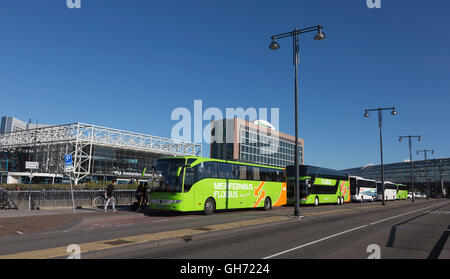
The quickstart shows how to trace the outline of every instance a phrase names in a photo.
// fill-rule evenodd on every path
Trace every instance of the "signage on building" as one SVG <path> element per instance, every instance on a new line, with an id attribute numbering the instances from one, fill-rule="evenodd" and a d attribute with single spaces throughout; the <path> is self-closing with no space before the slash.
<path id="1" fill-rule="evenodd" d="M 260 126 L 271 129 L 275 130 L 275 128 L 272 124 L 265 120 L 255 120 L 253 123 L 259 126 Z"/>
<path id="2" fill-rule="evenodd" d="M 148 177 L 152 177 L 152 174 L 134 172 L 124 171 L 113 171 L 112 173 L 117 176 L 137 177 L 143 177 L 141 176 Z"/>
<path id="3" fill-rule="evenodd" d="M 34 170 L 39 169 L 39 162 L 30 161 L 26 161 L 25 164 L 25 169 L 27 169 Z"/>

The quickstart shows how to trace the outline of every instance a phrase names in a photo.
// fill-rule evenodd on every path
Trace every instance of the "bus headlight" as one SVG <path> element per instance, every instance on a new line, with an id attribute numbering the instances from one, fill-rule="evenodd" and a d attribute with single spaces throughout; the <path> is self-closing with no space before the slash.
<path id="1" fill-rule="evenodd" d="M 175 200 L 159 199 L 153 199 L 149 202 L 152 204 L 178 204 L 182 202 L 182 200 Z"/>

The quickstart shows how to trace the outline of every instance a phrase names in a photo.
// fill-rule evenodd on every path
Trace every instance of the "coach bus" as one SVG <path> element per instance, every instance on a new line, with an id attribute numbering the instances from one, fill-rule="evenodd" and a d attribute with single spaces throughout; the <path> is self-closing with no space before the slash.
<path id="1" fill-rule="evenodd" d="M 391 182 L 387 181 L 385 181 L 384 185 L 385 187 L 384 192 L 385 200 L 393 200 L 397 199 L 397 185 Z M 377 200 L 382 200 L 382 191 L 381 182 L 378 181 L 377 184 Z"/>
<path id="2" fill-rule="evenodd" d="M 377 185 L 375 180 L 367 179 L 360 177 L 354 176 L 350 176 L 350 190 L 351 200 L 354 201 L 360 202 L 369 201 L 373 202 L 376 198 L 377 192 Z"/>
<path id="3" fill-rule="evenodd" d="M 150 208 L 155 209 L 185 212 L 186 211 L 203 211 L 205 215 L 213 214 L 216 210 L 248 208 L 261 208 L 268 210 L 275 206 L 286 205 L 286 176 L 283 168 L 272 167 L 254 164 L 198 157 L 181 157 L 160 158 L 156 162 L 154 170 L 158 181 L 152 185 L 150 196 Z"/>
<path id="4" fill-rule="evenodd" d="M 339 171 L 307 165 L 301 165 L 299 168 L 299 192 L 300 204 L 305 205 L 311 204 L 316 206 L 320 204 L 332 203 L 341 204 L 345 202 L 350 202 L 350 193 L 349 178 L 348 174 Z M 287 195 L 289 204 L 294 204 L 295 166 L 287 166 L 286 170 L 288 185 Z"/>
<path id="5" fill-rule="evenodd" d="M 396 198 L 400 200 L 406 200 L 408 197 L 408 186 L 407 186 L 403 184 L 397 184 L 397 193 Z"/>

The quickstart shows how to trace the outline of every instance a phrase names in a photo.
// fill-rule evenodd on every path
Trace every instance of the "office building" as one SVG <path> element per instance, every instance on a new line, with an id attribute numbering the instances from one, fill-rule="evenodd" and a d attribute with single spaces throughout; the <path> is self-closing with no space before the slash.
<path id="1" fill-rule="evenodd" d="M 211 128 L 211 136 L 210 157 L 213 158 L 251 162 L 259 164 L 281 167 L 285 167 L 289 165 L 294 165 L 295 137 L 275 130 L 273 126 L 266 121 L 258 120 L 254 122 L 250 122 L 242 119 L 235 118 L 233 119 L 227 119 L 212 121 Z M 304 140 L 299 138 L 299 164 L 304 164 Z"/>

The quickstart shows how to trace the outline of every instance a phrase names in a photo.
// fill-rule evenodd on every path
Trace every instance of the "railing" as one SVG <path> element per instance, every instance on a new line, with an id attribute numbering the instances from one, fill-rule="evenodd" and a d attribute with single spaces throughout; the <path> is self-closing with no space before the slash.
<path id="1" fill-rule="evenodd" d="M 19 210 L 28 210 L 29 196 L 31 192 L 31 209 L 57 208 L 66 207 L 73 207 L 71 193 L 69 190 L 42 190 L 40 191 L 10 191 L 9 193 L 18 207 Z M 75 206 L 90 207 L 94 198 L 105 193 L 105 190 L 73 190 Z M 135 200 L 135 190 L 117 190 L 113 192 L 116 199 L 116 205 L 131 205 Z"/>

